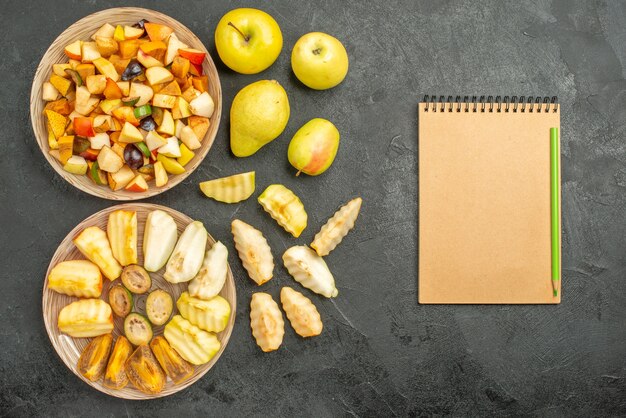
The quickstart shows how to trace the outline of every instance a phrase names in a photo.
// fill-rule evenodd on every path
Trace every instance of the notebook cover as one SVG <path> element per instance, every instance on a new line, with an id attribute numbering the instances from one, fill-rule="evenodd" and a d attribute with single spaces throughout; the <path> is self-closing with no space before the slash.
<path id="1" fill-rule="evenodd" d="M 497 112 L 495 108 L 490 112 L 456 111 L 456 103 L 451 111 L 426 111 L 427 103 L 420 103 L 418 112 L 419 126 L 419 302 L 425 304 L 545 304 L 560 303 L 561 291 L 553 298 L 551 275 L 550 149 L 550 127 L 560 127 L 560 110 L 546 112 Z"/>

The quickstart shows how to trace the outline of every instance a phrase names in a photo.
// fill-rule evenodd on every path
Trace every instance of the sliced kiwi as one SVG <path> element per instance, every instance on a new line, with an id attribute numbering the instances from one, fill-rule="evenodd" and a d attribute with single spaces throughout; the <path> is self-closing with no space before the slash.
<path id="1" fill-rule="evenodd" d="M 153 336 L 153 331 L 150 322 L 143 316 L 137 313 L 133 312 L 126 317 L 124 323 L 124 332 L 127 338 L 133 345 L 137 346 L 149 343 Z"/>

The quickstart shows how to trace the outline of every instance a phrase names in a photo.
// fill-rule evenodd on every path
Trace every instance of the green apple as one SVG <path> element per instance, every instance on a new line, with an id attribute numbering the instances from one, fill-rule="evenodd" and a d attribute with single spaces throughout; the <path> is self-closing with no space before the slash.
<path id="1" fill-rule="evenodd" d="M 312 89 L 323 90 L 334 87 L 343 81 L 348 71 L 349 62 L 347 53 L 342 43 L 337 39 L 330 35 L 319 32 L 312 32 L 302 36 L 295 44 L 292 52 L 291 59 L 292 68 L 297 78 L 304 84 Z"/>
<path id="2" fill-rule="evenodd" d="M 283 87 L 275 80 L 260 80 L 245 87 L 237 93 L 232 103 L 230 113 L 230 143 L 233 154 L 238 157 L 247 157 L 257 152 L 260 148 L 273 140 L 281 134 L 286 127 L 290 114 L 290 108 L 287 94 Z"/>
<path id="3" fill-rule="evenodd" d="M 215 40 L 217 52 L 224 63 L 234 71 L 244 74 L 256 74 L 270 67 L 280 54 L 283 43 L 283 37 L 277 22 L 268 14 L 260 10 L 251 8 L 239 8 L 230 11 L 221 18 L 215 30 Z"/>
<path id="4" fill-rule="evenodd" d="M 323 173 L 330 167 L 334 160 L 339 146 L 340 136 L 339 132 L 335 126 L 330 121 L 320 118 L 316 118 L 311 120 L 304 125 L 296 132 L 289 145 L 288 150 L 288 159 L 292 166 L 298 170 L 297 176 L 302 172 L 312 176 L 316 176 Z"/>

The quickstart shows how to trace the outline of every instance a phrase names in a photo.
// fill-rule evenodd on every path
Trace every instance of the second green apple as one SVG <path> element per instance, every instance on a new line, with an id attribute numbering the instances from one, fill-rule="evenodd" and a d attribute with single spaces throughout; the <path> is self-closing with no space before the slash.
<path id="1" fill-rule="evenodd" d="M 309 121 L 298 130 L 292 139 L 288 148 L 288 158 L 291 165 L 298 170 L 297 176 L 302 172 L 309 175 L 314 176 L 320 175 L 330 167 L 334 160 L 338 150 L 340 138 L 339 132 L 332 122 L 318 117 Z"/>

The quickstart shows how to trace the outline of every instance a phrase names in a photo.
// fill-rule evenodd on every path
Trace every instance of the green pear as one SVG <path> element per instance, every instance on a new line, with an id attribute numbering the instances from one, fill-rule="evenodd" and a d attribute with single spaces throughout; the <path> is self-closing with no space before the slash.
<path id="1" fill-rule="evenodd" d="M 240 90 L 235 97 L 232 104 L 230 114 L 231 128 L 230 143 L 233 154 L 238 157 L 246 157 L 254 154 L 262 147 L 276 138 L 282 133 L 286 126 L 290 115 L 290 108 L 287 94 L 283 87 L 275 80 L 263 80 L 252 83 Z"/>
<path id="2" fill-rule="evenodd" d="M 312 176 L 316 176 L 323 173 L 330 167 L 334 160 L 339 147 L 340 135 L 338 130 L 330 121 L 320 118 L 316 118 L 311 120 L 304 125 L 296 132 L 289 145 L 288 150 L 288 159 L 292 166 L 298 170 L 297 176 L 302 172 Z"/>

